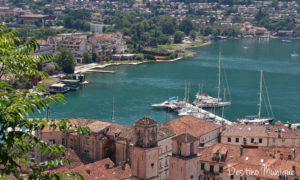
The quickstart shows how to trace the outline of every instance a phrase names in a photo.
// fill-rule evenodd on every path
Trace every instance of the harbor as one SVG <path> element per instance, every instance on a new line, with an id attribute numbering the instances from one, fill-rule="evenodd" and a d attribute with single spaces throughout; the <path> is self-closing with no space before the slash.
<path id="1" fill-rule="evenodd" d="M 231 105 L 225 108 L 211 109 L 204 109 L 218 116 L 228 120 L 234 122 L 236 118 L 242 118 L 249 115 L 254 115 L 258 113 L 260 77 L 259 71 L 263 70 L 265 79 L 267 84 L 275 120 L 293 123 L 300 121 L 300 85 L 299 81 L 300 77 L 300 58 L 290 56 L 291 53 L 300 53 L 295 50 L 300 47 L 300 41 L 294 40 L 290 43 L 284 43 L 279 39 L 271 39 L 268 41 L 261 41 L 258 39 L 246 39 L 242 40 L 234 40 L 218 41 L 209 46 L 192 49 L 196 52 L 196 56 L 183 58 L 182 60 L 170 63 L 147 63 L 135 65 L 120 65 L 112 67 L 108 66 L 101 70 L 113 70 L 117 73 L 86 73 L 86 80 L 90 83 L 76 91 L 71 91 L 66 94 L 66 103 L 57 105 L 51 105 L 50 117 L 56 118 L 75 117 L 83 117 L 111 121 L 112 107 L 112 100 L 114 96 L 115 116 L 115 122 L 123 124 L 132 125 L 136 119 L 144 116 L 148 116 L 158 120 L 159 124 L 179 117 L 176 112 L 169 112 L 165 110 L 154 109 L 150 104 L 159 103 L 173 96 L 178 96 L 181 101 L 184 97 L 185 85 L 186 80 L 191 83 L 190 94 L 194 97 L 198 90 L 198 85 L 203 83 L 203 93 L 213 97 L 218 97 L 218 64 L 219 50 L 222 54 L 222 62 L 227 73 L 227 79 L 230 89 L 226 89 L 226 93 L 230 91 L 231 97 L 227 94 L 225 98 L 232 101 Z M 267 116 L 265 106 L 262 106 L 262 118 Z M 223 98 L 223 87 L 219 96 Z M 194 103 L 190 100 L 190 104 Z"/>

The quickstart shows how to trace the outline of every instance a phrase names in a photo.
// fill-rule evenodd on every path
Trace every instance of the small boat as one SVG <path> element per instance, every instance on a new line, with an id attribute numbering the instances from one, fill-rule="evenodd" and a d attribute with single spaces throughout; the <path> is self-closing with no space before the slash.
<path id="1" fill-rule="evenodd" d="M 280 40 L 284 43 L 290 43 L 292 41 L 290 40 Z"/>
<path id="2" fill-rule="evenodd" d="M 52 84 L 49 88 L 49 92 L 52 94 L 61 93 L 63 94 L 69 91 L 70 89 L 66 84 L 62 83 L 54 83 L 56 84 Z"/>
<path id="3" fill-rule="evenodd" d="M 239 122 L 243 124 L 250 124 L 248 123 L 261 124 L 259 123 L 263 124 L 270 123 L 275 119 L 273 118 L 259 118 L 256 116 L 246 116 L 246 118 L 240 119 L 238 119 L 238 123 Z"/>
<path id="4" fill-rule="evenodd" d="M 248 49 L 248 47 L 246 46 L 242 47 L 245 49 Z"/>
<path id="5" fill-rule="evenodd" d="M 291 55 L 290 53 L 291 57 L 298 57 L 300 55 L 296 53 L 292 53 Z"/>
<path id="6" fill-rule="evenodd" d="M 67 85 L 70 89 L 71 91 L 75 91 L 79 89 L 80 87 L 80 81 L 78 80 L 69 79 L 68 79 L 61 80 L 62 83 Z"/>
<path id="7" fill-rule="evenodd" d="M 171 97 L 167 100 L 161 103 L 156 104 L 152 104 L 153 109 L 154 108 L 161 109 L 169 108 L 173 108 L 175 107 L 174 103 L 176 102 L 178 98 L 174 96 L 175 97 Z"/>

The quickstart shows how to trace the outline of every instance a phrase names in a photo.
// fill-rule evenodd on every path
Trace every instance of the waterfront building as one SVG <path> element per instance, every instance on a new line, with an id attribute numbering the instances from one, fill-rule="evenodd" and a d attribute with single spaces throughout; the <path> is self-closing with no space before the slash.
<path id="1" fill-rule="evenodd" d="M 89 43 L 91 44 L 92 48 L 92 53 L 93 53 L 100 57 L 112 56 L 112 54 L 122 54 L 126 52 L 127 50 L 126 42 L 123 39 L 123 37 L 121 33 L 111 33 L 107 34 L 103 33 L 96 33 L 93 37 L 89 38 Z"/>
<path id="2" fill-rule="evenodd" d="M 275 125 L 252 125 L 236 124 L 231 126 L 227 126 L 225 130 L 221 133 L 221 143 L 235 145 L 252 145 L 270 147 L 300 147 L 300 130 L 293 130 L 292 128 L 284 126 L 280 121 L 276 121 Z"/>

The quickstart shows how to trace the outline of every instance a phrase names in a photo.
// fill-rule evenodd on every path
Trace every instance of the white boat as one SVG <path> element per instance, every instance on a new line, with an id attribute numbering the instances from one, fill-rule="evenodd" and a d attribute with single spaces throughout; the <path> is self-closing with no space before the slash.
<path id="1" fill-rule="evenodd" d="M 280 40 L 284 43 L 290 43 L 292 41 L 290 40 Z"/>
<path id="2" fill-rule="evenodd" d="M 252 123 L 255 124 L 263 124 L 270 123 L 275 119 L 272 117 L 262 118 L 261 116 L 262 98 L 262 94 L 263 88 L 262 90 L 263 84 L 263 72 L 261 69 L 260 74 L 260 85 L 259 102 L 259 108 L 258 115 L 256 116 L 247 116 L 246 118 L 240 119 L 236 119 L 238 122 L 246 124 Z M 267 92 L 267 98 L 269 107 L 272 114 L 273 116 L 273 114 L 269 97 Z"/>
<path id="3" fill-rule="evenodd" d="M 221 80 L 221 52 L 219 55 L 219 65 L 218 82 L 218 97 L 216 98 L 209 96 L 208 96 L 205 94 L 202 95 L 199 93 L 196 94 L 196 100 L 192 103 L 195 105 L 200 108 L 216 108 L 223 107 L 231 105 L 231 102 L 227 101 L 229 102 L 222 101 L 221 97 L 220 99 Z"/>
<path id="4" fill-rule="evenodd" d="M 174 96 L 175 97 L 172 97 L 165 101 L 161 103 L 157 104 L 152 104 L 153 109 L 154 108 L 161 109 L 169 108 L 173 108 L 175 103 L 179 100 L 176 99 L 178 98 Z"/>
<path id="5" fill-rule="evenodd" d="M 292 53 L 291 55 L 290 53 L 291 57 L 298 57 L 300 55 L 296 53 Z"/>

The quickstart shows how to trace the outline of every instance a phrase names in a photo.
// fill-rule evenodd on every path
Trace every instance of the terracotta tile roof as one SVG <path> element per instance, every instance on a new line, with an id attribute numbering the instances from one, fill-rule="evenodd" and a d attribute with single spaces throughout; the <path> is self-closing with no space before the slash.
<path id="1" fill-rule="evenodd" d="M 113 162 L 108 158 L 101 160 L 94 163 L 89 164 L 80 166 L 69 171 L 69 172 L 78 173 L 83 176 L 84 179 L 87 180 L 101 179 L 102 180 L 117 180 L 129 178 L 131 177 L 131 171 L 130 167 L 126 164 L 122 167 L 123 166 L 119 166 L 115 167 Z"/>
<path id="2" fill-rule="evenodd" d="M 89 127 L 91 132 L 93 133 L 97 133 L 104 130 L 105 129 L 109 127 L 110 127 L 111 123 L 109 122 L 102 121 L 93 119 L 79 118 L 71 118 L 73 119 L 69 119 L 70 123 L 74 125 L 78 125 L 84 127 Z M 60 131 L 57 127 L 55 131 L 49 129 L 49 127 L 45 127 L 41 132 L 56 132 Z"/>
<path id="3" fill-rule="evenodd" d="M 247 137 L 267 137 L 268 135 L 266 132 L 266 126 L 256 125 L 250 125 L 238 124 L 234 124 L 236 125 L 228 126 L 227 125 L 226 131 L 225 129 L 222 133 L 222 136 L 229 136 L 242 137 L 246 136 Z"/>
<path id="4" fill-rule="evenodd" d="M 300 148 L 293 148 L 261 147 L 241 148 L 241 146 L 224 144 L 217 144 L 205 148 L 198 153 L 200 157 L 200 162 L 213 162 L 221 164 L 225 166 L 224 172 L 227 172 L 235 170 L 235 172 L 241 172 L 247 175 L 247 171 L 249 173 L 249 170 L 258 172 L 258 174 L 250 174 L 252 176 L 263 178 L 274 179 L 278 179 L 278 175 L 275 175 L 269 171 L 276 172 L 274 171 L 282 172 L 287 171 L 292 172 L 293 168 L 296 168 L 296 172 L 300 172 L 300 160 L 299 156 Z M 292 155 L 293 153 L 296 157 L 289 158 L 288 155 Z M 224 154 L 225 159 L 221 160 L 221 154 Z M 219 156 L 218 160 L 213 158 L 214 157 Z M 295 150 L 295 153 L 292 151 Z"/>
<path id="5" fill-rule="evenodd" d="M 53 170 L 51 170 L 49 171 L 53 173 L 55 172 L 59 173 L 66 172 L 77 167 L 87 164 L 92 163 L 89 160 L 82 156 L 78 153 L 73 150 L 68 148 L 67 150 L 66 148 L 66 155 L 64 157 L 69 159 L 70 160 L 70 164 L 67 164 L 61 167 L 57 168 Z"/>
<path id="6" fill-rule="evenodd" d="M 169 137 L 175 136 L 176 134 L 170 129 L 162 124 L 162 126 L 161 124 L 158 128 L 157 136 L 159 137 L 157 137 L 158 141 L 165 139 Z"/>
<path id="7" fill-rule="evenodd" d="M 136 121 L 136 125 L 156 125 L 157 123 L 157 121 L 148 117 L 144 117 Z"/>
<path id="8" fill-rule="evenodd" d="M 268 126 L 266 130 L 270 138 L 288 138 L 292 139 L 295 138 L 299 139 L 300 137 L 300 131 L 298 130 L 294 130 L 289 128 L 285 126 L 281 123 L 282 124 L 278 123 L 273 126 L 272 125 Z"/>
<path id="9" fill-rule="evenodd" d="M 171 139 L 176 141 L 179 142 L 192 143 L 198 140 L 197 138 L 187 133 L 183 133 L 183 134 L 177 136 Z"/>
<path id="10" fill-rule="evenodd" d="M 112 123 L 108 130 L 107 135 L 115 137 L 115 136 L 121 140 L 128 140 L 126 141 L 132 142 L 134 141 L 135 133 L 134 127 L 130 126 L 123 125 L 119 124 Z"/>
<path id="11" fill-rule="evenodd" d="M 69 121 L 73 124 L 79 125 L 82 126 L 89 127 L 91 132 L 97 133 L 109 127 L 111 124 L 112 123 L 108 122 L 92 119 L 78 118 L 72 118 L 74 119 L 69 119 Z"/>
<path id="12" fill-rule="evenodd" d="M 185 133 L 185 131 L 193 136 L 198 138 L 199 137 L 221 127 L 221 126 L 204 120 L 197 118 L 193 116 L 185 116 L 171 121 L 165 122 L 163 125 L 172 130 L 177 135 Z"/>

